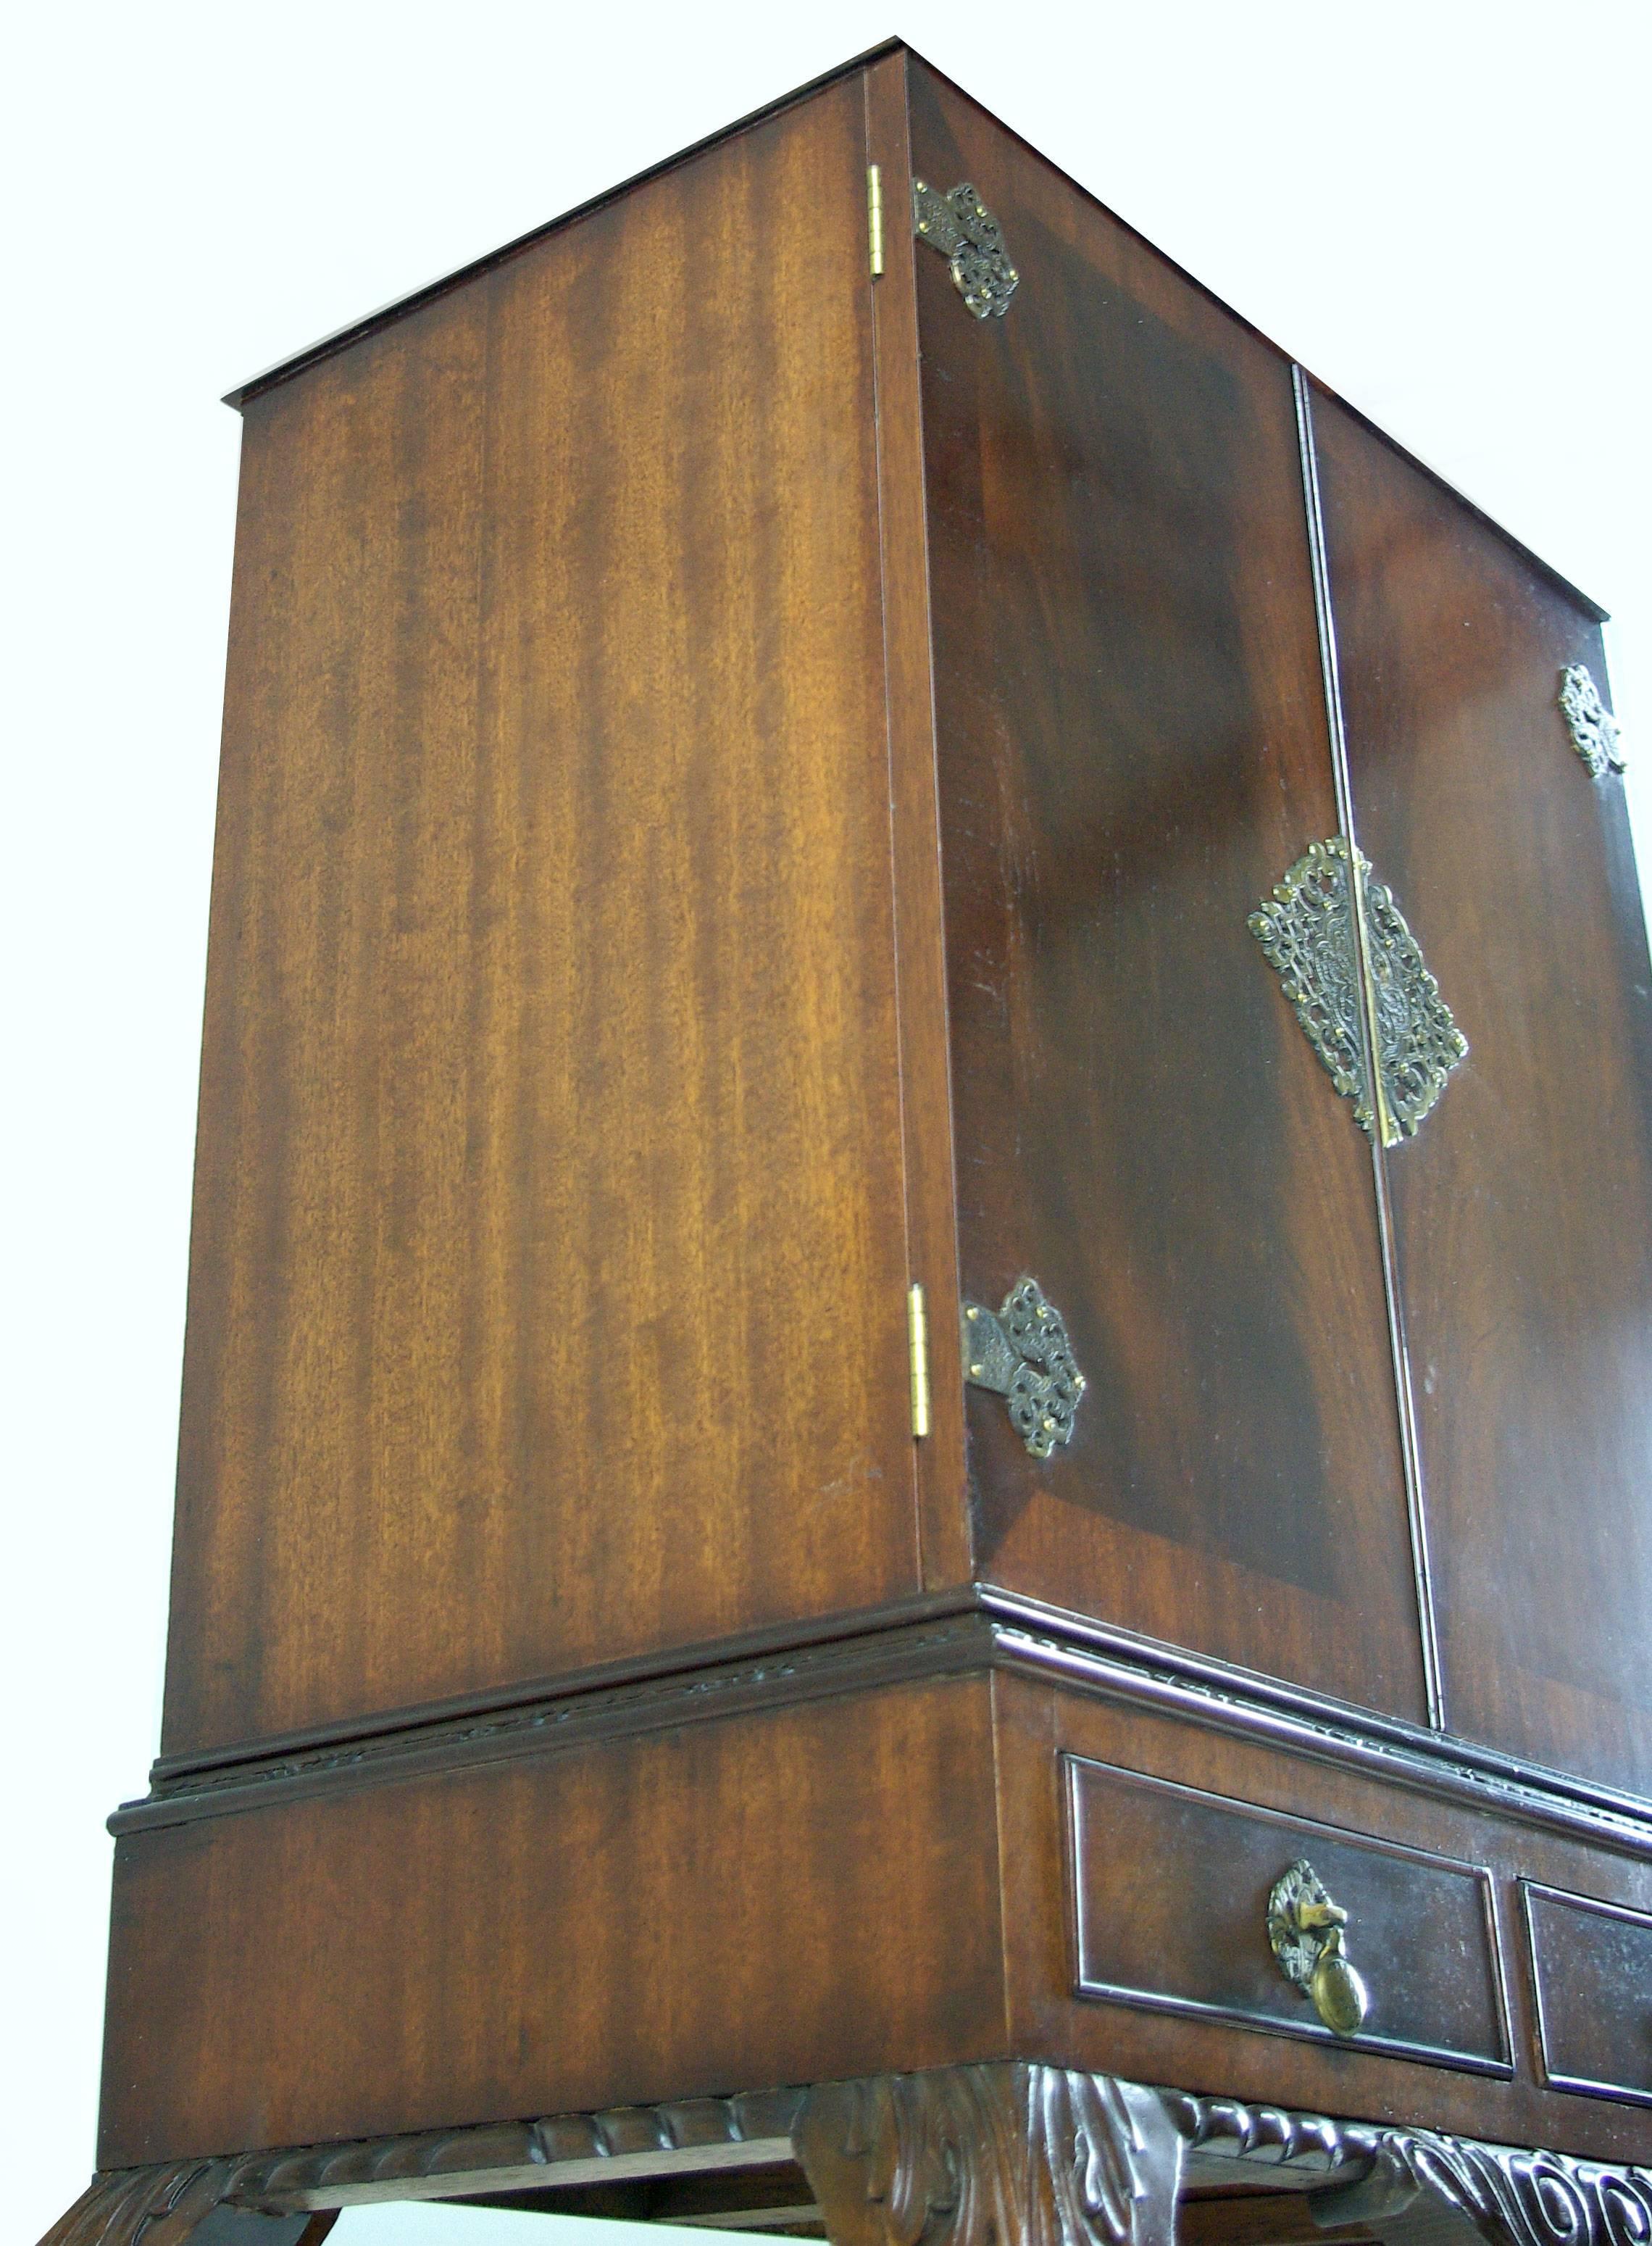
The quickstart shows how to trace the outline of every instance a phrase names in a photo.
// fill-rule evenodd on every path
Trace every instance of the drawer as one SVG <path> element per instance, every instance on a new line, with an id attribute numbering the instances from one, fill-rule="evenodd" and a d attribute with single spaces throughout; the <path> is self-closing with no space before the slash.
<path id="1" fill-rule="evenodd" d="M 1492 2075 L 1513 2073 L 1492 1882 L 1482 1868 L 1068 1753 L 1064 1756 L 1077 1992 L 1080 1997 L 1237 2024 L 1265 2032 L 1310 2038 Z M 1299 1859 L 1309 1863 L 1333 1902 L 1347 1912 L 1346 1955 L 1365 1983 L 1370 2000 L 1363 2025 L 1345 2037 L 1322 2024 L 1313 2002 L 1286 1977 L 1269 1943 L 1267 1907 L 1275 1882 Z"/>
<path id="2" fill-rule="evenodd" d="M 1540 2056 L 1546 2081 L 1554 2088 L 1652 2105 L 1652 1918 L 1630 1909 L 1522 1881 L 1523 1912 L 1536 2001 Z"/>

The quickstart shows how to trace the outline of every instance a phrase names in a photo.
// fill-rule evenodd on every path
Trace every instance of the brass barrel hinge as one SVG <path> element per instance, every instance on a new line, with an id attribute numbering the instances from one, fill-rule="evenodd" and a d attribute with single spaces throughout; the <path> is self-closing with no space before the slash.
<path id="1" fill-rule="evenodd" d="M 884 270 L 883 222 L 880 167 L 874 163 L 867 167 L 867 208 L 870 271 L 874 279 L 880 277 Z"/>
<path id="2" fill-rule="evenodd" d="M 911 1425 L 914 1439 L 924 1439 L 930 1433 L 930 1393 L 928 1349 L 928 1329 L 925 1290 L 921 1283 L 911 1283 L 908 1293 Z"/>

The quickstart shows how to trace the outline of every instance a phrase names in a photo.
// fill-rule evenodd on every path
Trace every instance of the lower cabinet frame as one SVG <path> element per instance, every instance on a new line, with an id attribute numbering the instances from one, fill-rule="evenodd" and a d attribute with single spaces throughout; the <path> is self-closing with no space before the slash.
<path id="1" fill-rule="evenodd" d="M 819 2228 L 833 2246 L 1210 2246 L 1314 2237 L 1399 2246 L 1640 2246 L 1652 2236 L 1652 2170 L 1500 2147 L 1431 2131 L 1333 2120 L 1035 2063 L 997 2061 L 758 2093 L 129 2169 L 99 2175 L 41 2243 L 47 2246 L 318 2246 L 342 2209 L 377 2201 L 434 2199 L 580 2212 L 581 2187 L 642 2187 L 654 2195 L 628 2209 L 648 2219 L 755 2229 Z"/>

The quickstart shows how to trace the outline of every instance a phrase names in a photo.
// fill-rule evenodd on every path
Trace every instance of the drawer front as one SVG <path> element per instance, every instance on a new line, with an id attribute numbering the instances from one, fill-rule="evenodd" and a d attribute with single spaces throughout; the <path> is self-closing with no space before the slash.
<path id="1" fill-rule="evenodd" d="M 1064 1756 L 1071 1884 L 1079 1996 L 1237 2023 L 1265 2032 L 1296 2036 L 1501 2076 L 1513 2071 L 1491 1879 L 1481 1868 L 1069 1754 Z M 1335 1902 L 1347 1911 L 1346 1951 L 1370 1992 L 1365 2021 L 1355 2034 L 1340 2037 L 1321 2023 L 1313 2003 L 1283 1973 L 1268 1938 L 1268 1903 L 1275 1882 L 1297 1860 L 1307 1860 Z"/>
<path id="2" fill-rule="evenodd" d="M 1520 1888 L 1536 2003 L 1540 2061 L 1548 2086 L 1652 2105 L 1652 1916 L 1524 1881 Z"/>

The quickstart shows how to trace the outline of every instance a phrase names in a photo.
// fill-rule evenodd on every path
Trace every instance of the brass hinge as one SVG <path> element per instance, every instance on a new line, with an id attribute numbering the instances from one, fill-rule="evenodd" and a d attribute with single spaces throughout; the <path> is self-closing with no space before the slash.
<path id="1" fill-rule="evenodd" d="M 999 222 L 970 183 L 963 182 L 943 194 L 917 178 L 912 183 L 914 232 L 949 259 L 951 275 L 970 312 L 978 319 L 1003 316 L 1018 282 L 1019 274 L 1009 258 Z"/>
<path id="2" fill-rule="evenodd" d="M 1573 744 L 1592 778 L 1599 779 L 1609 769 L 1621 772 L 1626 766 L 1621 730 L 1614 715 L 1607 709 L 1590 671 L 1583 664 L 1572 664 L 1562 670 L 1559 704 L 1567 721 Z"/>
<path id="3" fill-rule="evenodd" d="M 1044 1458 L 1071 1439 L 1077 1408 L 1087 1384 L 1074 1358 L 1064 1320 L 1033 1278 L 1023 1275 L 997 1312 L 969 1301 L 962 1304 L 961 1335 L 966 1380 L 1006 1397 L 1011 1421 L 1031 1456 Z"/>
<path id="4" fill-rule="evenodd" d="M 874 164 L 867 167 L 867 208 L 869 238 L 870 270 L 874 278 L 880 277 L 884 270 L 881 184 L 880 167 Z"/>
<path id="5" fill-rule="evenodd" d="M 912 1434 L 916 1440 L 927 1438 L 930 1432 L 930 1399 L 928 1352 L 927 1309 L 924 1287 L 914 1282 L 909 1287 L 908 1295 Z"/>

